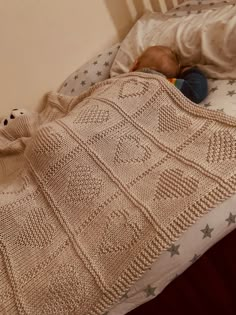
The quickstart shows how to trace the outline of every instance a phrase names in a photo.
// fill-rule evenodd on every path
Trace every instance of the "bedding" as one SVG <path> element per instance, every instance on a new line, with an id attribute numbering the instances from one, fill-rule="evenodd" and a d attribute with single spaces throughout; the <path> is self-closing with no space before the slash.
<path id="1" fill-rule="evenodd" d="M 111 68 L 111 77 L 123 73 L 128 72 L 136 59 L 148 47 L 154 45 L 164 45 L 172 48 L 179 54 L 182 65 L 186 66 L 190 64 L 194 64 L 204 71 L 208 77 L 220 79 L 236 79 L 236 44 L 234 39 L 236 35 L 236 8 L 233 4 L 222 7 L 197 14 L 191 14 L 187 16 L 179 17 L 168 16 L 160 13 L 147 13 L 140 19 L 136 23 L 122 42 L 118 53 Z"/>
<path id="2" fill-rule="evenodd" d="M 59 89 L 59 93 L 66 95 L 70 95 L 74 96 L 79 95 L 95 84 L 95 83 L 100 82 L 109 78 L 110 70 L 111 66 L 120 47 L 120 43 L 114 45 L 108 49 L 98 54 L 98 55 L 91 59 L 80 67 L 70 75 L 68 77 L 63 83 Z"/>
<path id="3" fill-rule="evenodd" d="M 23 160 L 21 173 L 16 174 L 15 181 L 1 183 L 1 229 L 0 246 L 2 255 L 0 263 L 1 274 L 0 291 L 4 299 L 1 306 L 5 313 L 26 312 L 30 314 L 56 314 L 75 311 L 79 314 L 102 314 L 119 299 L 153 262 L 163 249 L 168 249 L 184 230 L 210 209 L 234 194 L 236 190 L 235 155 L 232 149 L 236 132 L 236 120 L 220 112 L 210 111 L 196 106 L 185 98 L 177 89 L 165 79 L 151 75 L 133 73 L 98 84 L 80 96 L 74 98 L 51 94 L 42 113 L 33 117 L 19 116 L 15 123 L 0 129 L 0 154 L 3 162 L 14 155 L 18 155 L 18 161 Z M 212 143 L 218 139 L 216 150 Z M 173 185 L 173 180 L 178 182 L 178 186 Z"/>
<path id="4" fill-rule="evenodd" d="M 236 253 L 235 249 L 236 229 L 215 245 L 209 250 L 194 264 L 179 277 L 178 277 L 155 299 L 143 305 L 128 313 L 130 315 L 141 315 L 145 314 L 152 315 L 161 314 L 165 315 L 169 314 L 194 315 L 207 315 L 216 314 L 235 315 L 236 270 Z"/>

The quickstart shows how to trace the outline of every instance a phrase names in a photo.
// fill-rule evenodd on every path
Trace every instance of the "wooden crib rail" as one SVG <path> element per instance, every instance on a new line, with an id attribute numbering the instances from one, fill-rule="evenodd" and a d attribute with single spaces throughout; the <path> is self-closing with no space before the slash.
<path id="1" fill-rule="evenodd" d="M 104 0 L 104 3 L 111 18 L 115 26 L 117 33 L 118 40 L 122 40 L 137 19 L 141 17 L 146 10 L 165 13 L 167 11 L 177 6 L 181 3 L 186 2 L 186 0 L 118 0 Z"/>
<path id="2" fill-rule="evenodd" d="M 169 10 L 172 9 L 185 1 L 186 0 L 153 0 L 150 1 L 152 5 L 154 11 L 162 11 L 160 12 L 164 13 Z"/>

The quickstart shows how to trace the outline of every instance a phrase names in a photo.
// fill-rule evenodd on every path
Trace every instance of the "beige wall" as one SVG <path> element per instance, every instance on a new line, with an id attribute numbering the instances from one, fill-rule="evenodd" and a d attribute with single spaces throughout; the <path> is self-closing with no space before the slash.
<path id="1" fill-rule="evenodd" d="M 135 20 L 142 14 L 145 7 L 149 8 L 154 7 L 157 11 L 160 7 L 155 0 L 0 0 L 0 36 L 1 40 L 0 59 L 0 81 L 1 95 L 0 116 L 9 112 L 10 109 L 20 107 L 32 108 L 36 106 L 43 94 L 52 89 L 56 89 L 65 78 L 69 74 L 91 57 L 121 39 L 127 32 Z M 176 0 L 166 0 L 172 2 Z"/>

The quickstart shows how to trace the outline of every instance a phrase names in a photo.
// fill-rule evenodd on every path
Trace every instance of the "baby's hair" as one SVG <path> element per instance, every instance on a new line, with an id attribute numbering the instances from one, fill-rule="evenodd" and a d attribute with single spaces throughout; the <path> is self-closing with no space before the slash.
<path id="1" fill-rule="evenodd" d="M 144 52 L 137 60 L 133 67 L 133 71 L 143 68 L 149 68 L 157 71 L 161 73 L 162 73 L 168 77 L 174 77 L 178 75 L 180 71 L 180 66 L 178 54 L 168 47 L 162 46 L 149 46 Z"/>
<path id="2" fill-rule="evenodd" d="M 177 62 L 180 68 L 181 65 L 180 58 L 177 52 L 172 49 L 171 50 L 172 54 L 174 55 Z"/>

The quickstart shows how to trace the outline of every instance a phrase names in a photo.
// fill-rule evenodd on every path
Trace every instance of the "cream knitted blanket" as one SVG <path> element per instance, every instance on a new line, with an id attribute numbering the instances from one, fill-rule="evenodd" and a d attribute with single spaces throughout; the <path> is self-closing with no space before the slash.
<path id="1" fill-rule="evenodd" d="M 36 315 L 65 314 L 92 315 L 105 313 L 147 269 L 163 250 L 168 248 L 196 219 L 218 203 L 235 193 L 236 189 L 236 120 L 221 113 L 203 109 L 192 104 L 173 86 L 163 78 L 148 74 L 132 73 L 100 83 L 81 96 L 72 98 L 56 94 L 49 94 L 43 111 L 39 114 L 17 118 L 14 123 L 0 130 L 0 314 L 29 314 Z"/>

